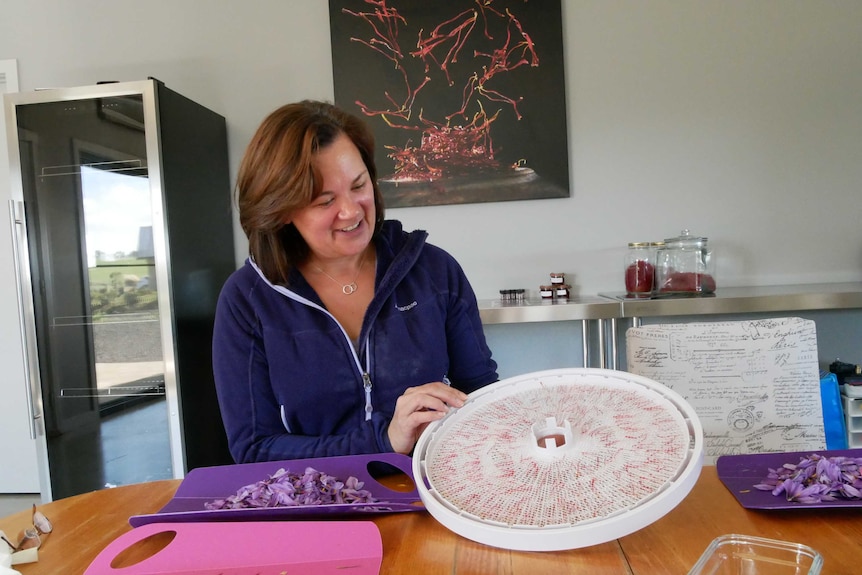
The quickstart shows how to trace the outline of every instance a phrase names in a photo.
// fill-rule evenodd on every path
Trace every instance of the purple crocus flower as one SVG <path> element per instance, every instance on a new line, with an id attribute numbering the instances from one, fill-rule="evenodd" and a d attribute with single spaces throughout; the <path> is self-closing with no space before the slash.
<path id="1" fill-rule="evenodd" d="M 800 459 L 798 464 L 786 463 L 777 469 L 768 468 L 767 478 L 753 486 L 757 489 L 771 491 L 774 496 L 784 495 L 788 501 L 795 501 L 801 503 L 818 503 L 826 501 L 835 501 L 839 499 L 852 500 L 862 499 L 862 475 L 860 469 L 862 458 L 856 458 L 840 456 L 836 457 L 826 457 L 816 453 Z"/>
<path id="2" fill-rule="evenodd" d="M 289 472 L 282 468 L 272 475 L 258 482 L 241 487 L 234 495 L 205 503 L 205 508 L 209 510 L 247 508 L 321 505 L 341 503 L 373 503 L 377 501 L 368 490 L 362 490 L 363 483 L 351 476 L 345 482 L 308 466 L 302 475 Z"/>

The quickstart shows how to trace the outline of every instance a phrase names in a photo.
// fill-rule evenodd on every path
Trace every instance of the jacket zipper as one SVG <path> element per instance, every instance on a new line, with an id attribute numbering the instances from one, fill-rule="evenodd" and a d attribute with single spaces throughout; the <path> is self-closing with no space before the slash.
<path id="1" fill-rule="evenodd" d="M 362 377 L 365 396 L 365 405 L 364 409 L 366 422 L 371 419 L 373 411 L 371 396 L 373 386 L 370 375 L 370 355 L 369 342 L 370 336 L 366 338 L 365 352 L 366 364 L 365 369 L 363 369 L 357 352 L 353 347 L 349 336 L 344 328 L 330 312 L 313 302 L 282 286 L 278 286 L 271 283 L 252 260 L 248 260 L 265 283 L 275 290 L 288 298 L 313 308 L 317 309 L 330 317 L 338 326 L 346 340 L 354 359 L 357 368 Z"/>
<path id="2" fill-rule="evenodd" d="M 369 373 L 366 371 L 362 373 L 363 383 L 364 381 L 365 399 L 366 402 L 365 407 L 365 420 L 367 421 L 371 419 L 373 410 L 371 399 L 372 384 L 371 379 Z"/>

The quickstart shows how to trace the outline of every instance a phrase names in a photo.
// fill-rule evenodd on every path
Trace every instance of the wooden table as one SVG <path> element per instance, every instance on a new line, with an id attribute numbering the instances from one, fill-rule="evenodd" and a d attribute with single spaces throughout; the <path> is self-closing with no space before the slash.
<path id="1" fill-rule="evenodd" d="M 819 551 L 824 557 L 823 574 L 847 575 L 859 572 L 862 565 L 862 508 L 755 511 L 743 508 L 717 478 L 715 467 L 705 467 L 692 492 L 671 512 L 649 526 L 621 539 L 590 547 L 559 552 L 521 552 L 494 548 L 470 541 L 450 531 L 425 512 L 378 515 L 374 519 L 381 532 L 384 550 L 381 574 L 486 574 L 535 575 L 548 574 L 635 575 L 685 575 L 713 539 L 719 535 L 735 533 L 803 543 Z M 16 566 L 23 575 L 80 574 L 109 542 L 130 529 L 129 516 L 156 512 L 170 500 L 179 484 L 179 480 L 167 480 L 102 490 L 56 501 L 39 507 L 54 523 L 56 529 L 43 544 L 38 563 Z M 27 511 L 0 519 L 0 529 L 14 535 L 29 524 L 31 512 Z"/>

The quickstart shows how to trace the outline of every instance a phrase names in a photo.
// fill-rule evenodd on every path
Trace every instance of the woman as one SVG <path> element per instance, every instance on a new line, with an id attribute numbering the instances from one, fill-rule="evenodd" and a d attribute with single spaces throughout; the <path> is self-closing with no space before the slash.
<path id="1" fill-rule="evenodd" d="M 462 406 L 467 394 L 499 378 L 482 330 L 474 292 L 457 262 L 443 250 L 425 242 L 425 231 L 404 232 L 398 221 L 384 221 L 383 199 L 376 182 L 373 136 L 363 122 L 328 103 L 305 101 L 284 106 L 268 116 L 254 135 L 240 165 L 237 187 L 240 221 L 249 241 L 250 259 L 228 279 L 219 298 L 213 342 L 214 370 L 220 406 L 232 454 L 237 463 L 380 452 L 410 453 L 423 429 L 452 408 Z"/>

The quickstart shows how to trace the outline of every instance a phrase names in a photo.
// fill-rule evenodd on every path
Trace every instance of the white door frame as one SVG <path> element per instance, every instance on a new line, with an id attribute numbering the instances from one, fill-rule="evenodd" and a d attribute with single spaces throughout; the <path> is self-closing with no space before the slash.
<path id="1" fill-rule="evenodd" d="M 0 201 L 0 268 L 0 347 L 0 363 L 3 367 L 3 374 L 0 378 L 0 435 L 0 459 L 4 469 L 0 476 L 0 493 L 40 493 L 40 484 L 37 439 L 28 397 L 27 381 L 20 321 L 19 297 L 15 279 L 17 275 L 13 253 L 13 233 L 9 203 L 11 197 L 8 149 L 4 108 L 0 116 Z M 0 60 L 0 94 L 19 91 L 17 59 Z"/>

